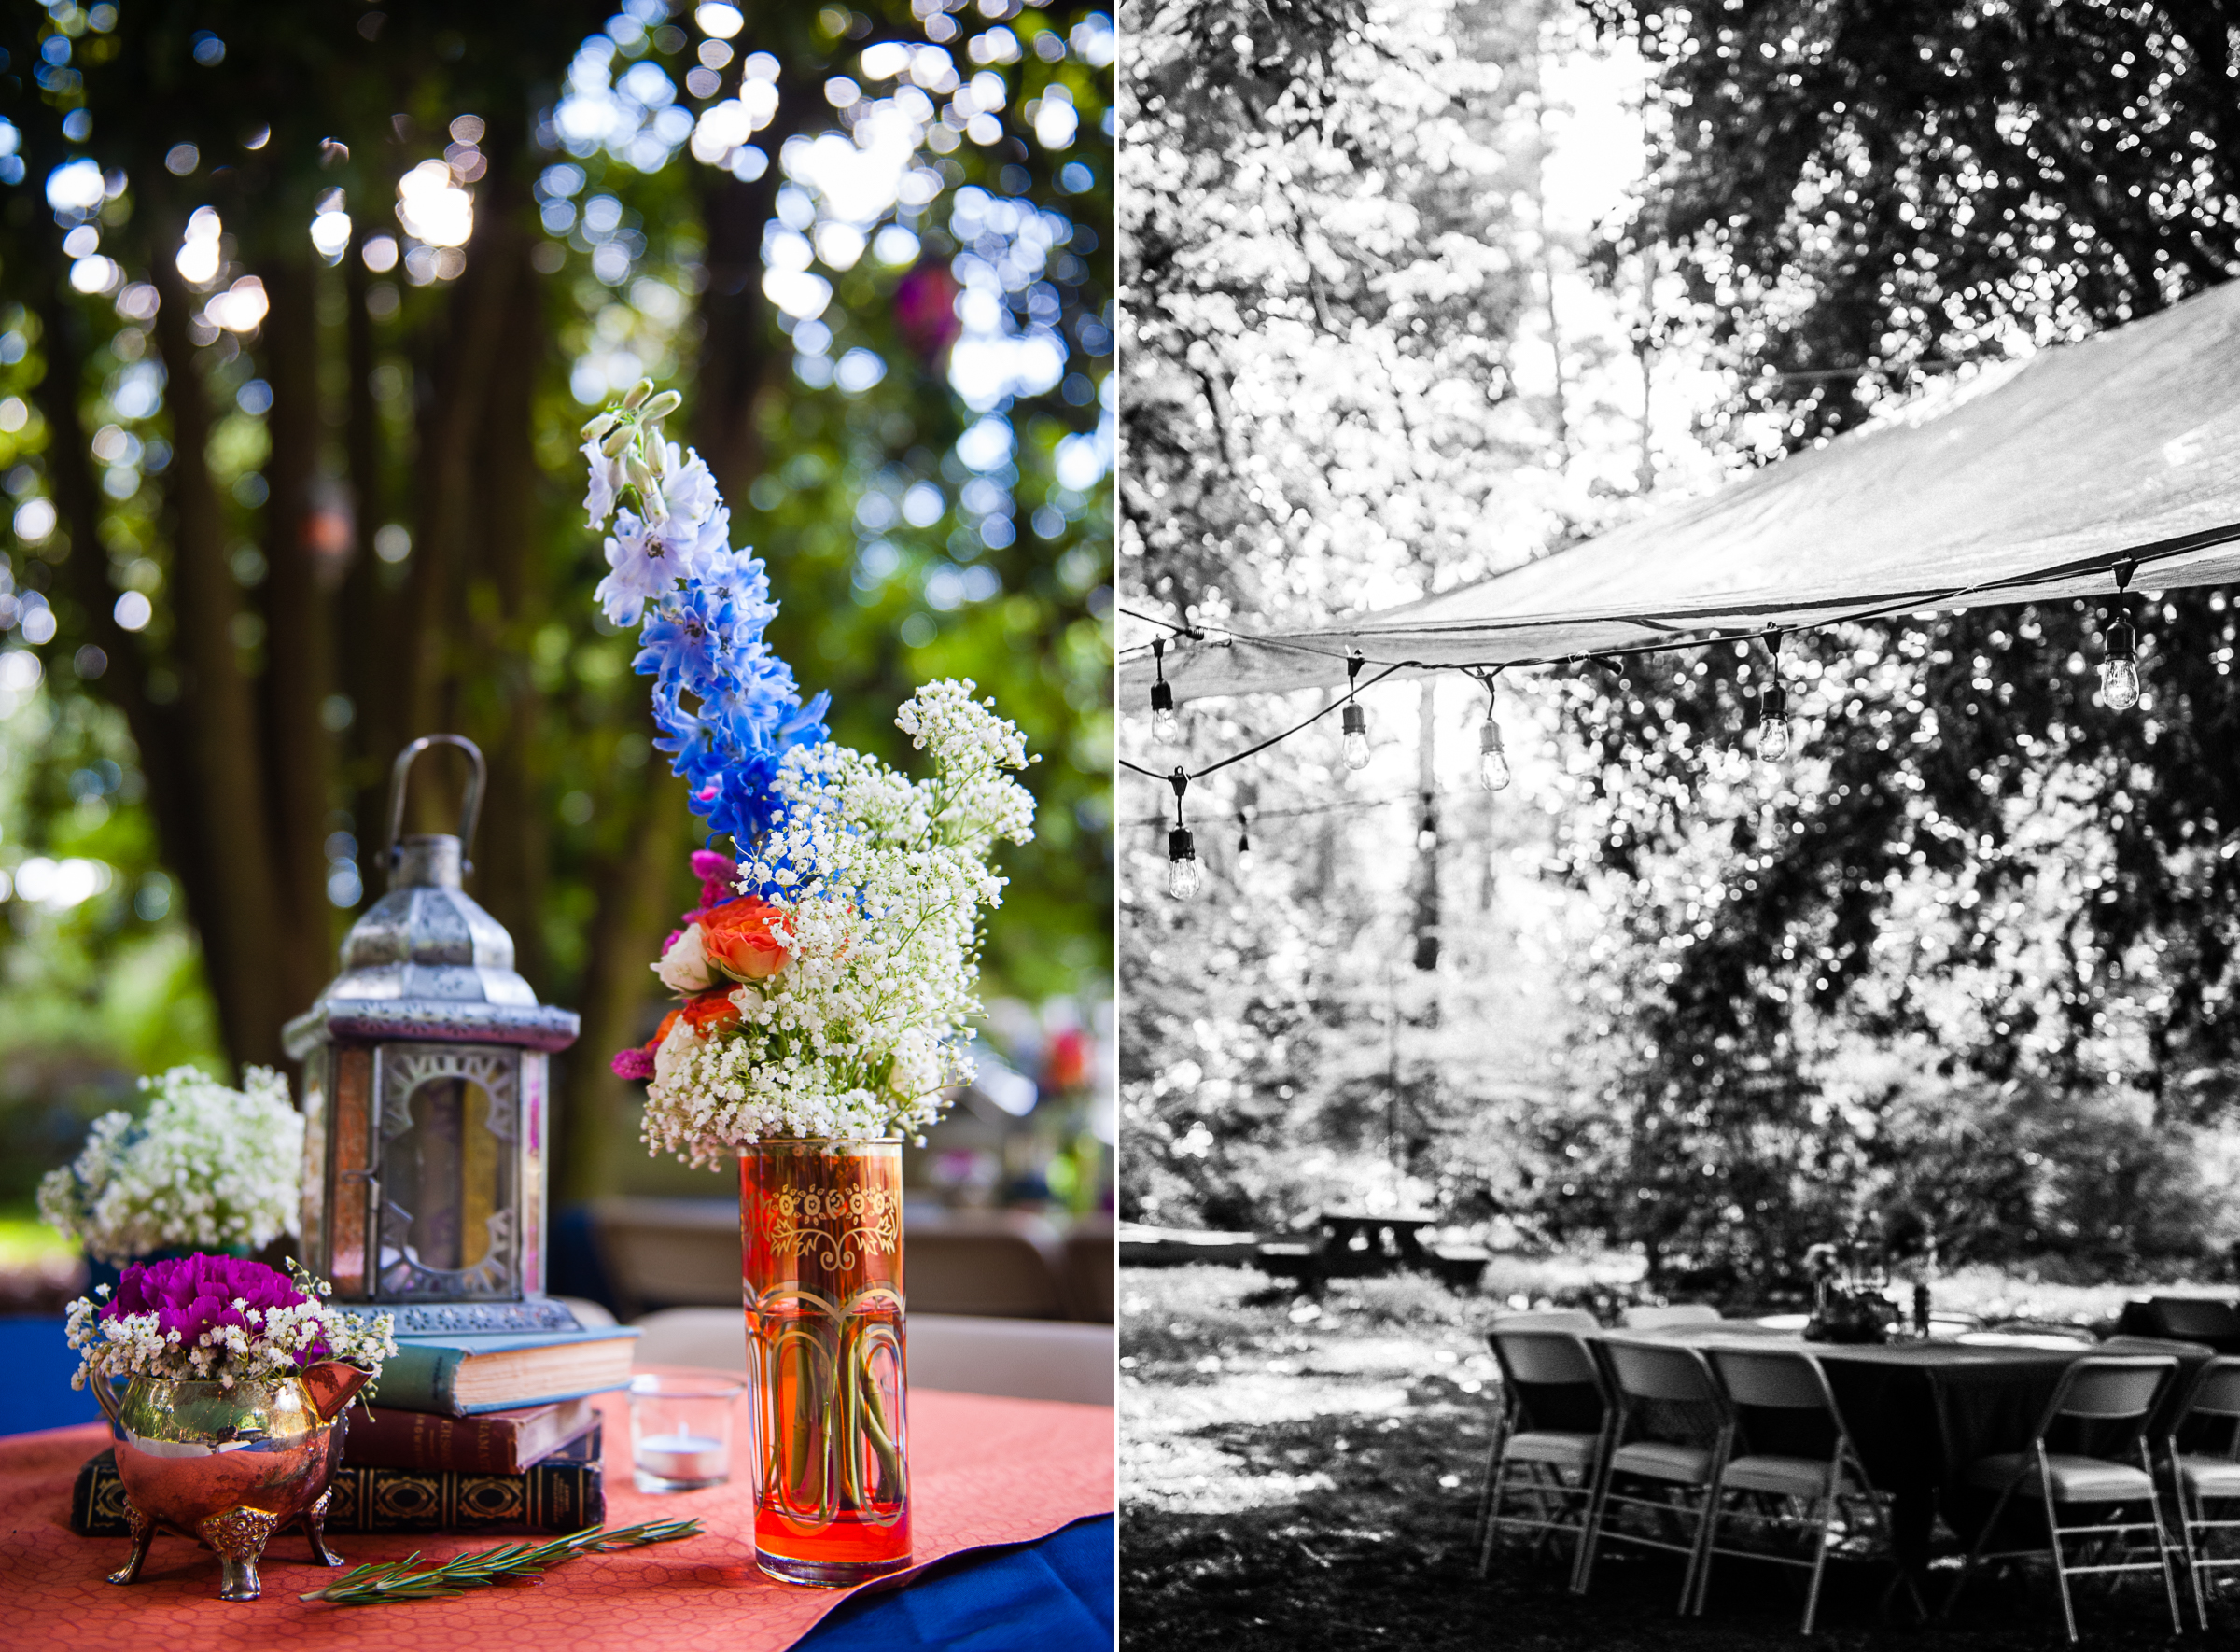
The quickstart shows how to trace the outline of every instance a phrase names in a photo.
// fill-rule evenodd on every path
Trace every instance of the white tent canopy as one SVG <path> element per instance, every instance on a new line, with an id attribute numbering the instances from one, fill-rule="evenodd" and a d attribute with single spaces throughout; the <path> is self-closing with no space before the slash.
<path id="1" fill-rule="evenodd" d="M 1516 665 L 1876 614 L 1967 608 L 2113 593 L 2117 564 L 2135 559 L 2135 590 L 2221 584 L 2240 579 L 2240 285 L 2233 282 L 2093 339 L 2041 352 L 1993 387 L 1878 422 L 1773 464 L 1703 498 L 1666 507 L 1606 535 L 1472 586 L 1308 632 L 1223 635 L 1169 644 L 1165 670 L 1179 701 L 1344 683 L 1349 652 L 1365 657 L 1365 678 L 1401 662 L 1429 666 Z M 1153 675 L 1144 657 L 1124 669 L 1125 704 L 1137 703 Z"/>

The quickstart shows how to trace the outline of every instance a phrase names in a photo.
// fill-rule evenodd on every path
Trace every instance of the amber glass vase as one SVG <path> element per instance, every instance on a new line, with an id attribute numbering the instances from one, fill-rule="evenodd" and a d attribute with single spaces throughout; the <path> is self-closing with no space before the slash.
<path id="1" fill-rule="evenodd" d="M 757 1479 L 756 1559 L 764 1573 L 785 1581 L 830 1588 L 851 1585 L 907 1567 L 910 1548 L 905 1407 L 902 1171 L 899 1141 L 777 1140 L 741 1150 L 743 1265 L 753 1461 Z"/>

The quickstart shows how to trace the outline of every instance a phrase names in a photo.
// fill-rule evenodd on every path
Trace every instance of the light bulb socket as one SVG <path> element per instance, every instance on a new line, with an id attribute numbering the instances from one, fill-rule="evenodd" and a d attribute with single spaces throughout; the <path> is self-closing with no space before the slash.
<path id="1" fill-rule="evenodd" d="M 1169 836 L 1169 857 L 1170 861 L 1193 861 L 1197 859 L 1193 833 L 1186 828 L 1179 826 L 1170 830 Z"/>
<path id="2" fill-rule="evenodd" d="M 1759 692 L 1759 717 L 1761 722 L 1774 721 L 1785 717 L 1787 710 L 1785 687 L 1777 679 L 1771 681 Z"/>
<path id="3" fill-rule="evenodd" d="M 1154 683 L 1150 692 L 1151 707 L 1155 713 L 1173 711 L 1174 707 L 1174 699 L 1171 686 L 1163 679 Z"/>
<path id="4" fill-rule="evenodd" d="M 2104 636 L 2105 657 L 2110 661 L 2135 661 L 2136 656 L 2136 636 L 2135 628 L 2127 618 L 2119 616 L 2107 624 Z"/>
<path id="5" fill-rule="evenodd" d="M 1503 742 L 1498 724 L 1490 717 L 1481 727 L 1479 745 L 1481 754 L 1492 754 L 1503 752 Z"/>
<path id="6" fill-rule="evenodd" d="M 1358 735 L 1365 736 L 1366 731 L 1365 711 L 1357 703 L 1348 702 L 1342 709 L 1341 718 L 1342 734 L 1350 735 Z"/>

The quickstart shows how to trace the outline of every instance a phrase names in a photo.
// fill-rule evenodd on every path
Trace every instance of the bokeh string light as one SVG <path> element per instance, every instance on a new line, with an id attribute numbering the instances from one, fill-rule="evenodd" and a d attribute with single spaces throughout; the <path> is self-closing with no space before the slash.
<path id="1" fill-rule="evenodd" d="M 1561 669 L 1592 663 L 1618 672 L 1622 704 L 1627 661 L 1637 656 L 1743 646 L 1754 634 L 1719 631 L 1701 637 L 1627 646 L 1548 660 L 1510 661 L 1496 665 L 1403 660 L 1389 662 L 1364 684 L 1360 675 L 1369 662 L 1357 647 L 1346 652 L 1347 693 L 1281 733 L 1192 771 L 1179 765 L 1165 775 L 1120 757 L 1117 766 L 1141 776 L 1166 780 L 1176 788 L 1177 825 L 1170 836 L 1170 892 L 1186 881 L 1179 899 L 1197 893 L 1201 875 L 1188 833 L 1181 825 L 1181 799 L 1187 783 L 1257 755 L 1305 731 L 1334 709 L 1342 710 L 1342 760 L 1349 770 L 1365 769 L 1370 758 L 1365 710 L 1358 704 L 1357 692 L 1402 671 L 1462 673 L 1477 680 L 1489 693 L 1487 719 L 1480 732 L 1478 782 L 1489 792 L 1505 788 L 1511 777 L 1494 711 L 1494 679 L 1507 669 Z M 2129 711 L 2142 697 L 2135 630 L 2129 618 L 2128 589 L 2141 558 L 2129 555 L 2106 566 L 2117 584 L 2117 603 L 2107 624 L 2100 679 L 2102 699 L 2112 710 Z M 1757 694 L 1757 713 L 1752 737 L 1758 756 L 1769 763 L 1783 762 L 1792 749 L 1787 691 L 1780 667 L 1781 629 L 1764 631 L 1769 655 L 1766 680 Z M 1918 597 L 1900 603 L 1883 601 L 1853 613 L 1828 616 L 1811 630 L 1888 618 L 1899 612 L 1921 610 Z M 1332 651 L 1224 631 L 1232 643 L 1328 655 Z M 1427 850 L 1438 847 L 1434 793 L 1425 792 L 1423 823 L 1417 835 Z M 1183 637 L 1203 639 L 1199 629 L 1138 614 Z M 1161 666 L 1158 686 L 1171 701 L 1172 688 L 1163 679 L 1164 637 L 1150 645 Z M 1947 601 L 1994 588 L 1986 585 L 1949 594 Z M 2190 544 L 2164 548 L 2169 556 L 2198 547 Z M 1239 854 L 1249 852 L 1249 842 L 1240 837 Z M 1309 814 L 1328 811 L 1310 809 L 1280 813 Z"/>

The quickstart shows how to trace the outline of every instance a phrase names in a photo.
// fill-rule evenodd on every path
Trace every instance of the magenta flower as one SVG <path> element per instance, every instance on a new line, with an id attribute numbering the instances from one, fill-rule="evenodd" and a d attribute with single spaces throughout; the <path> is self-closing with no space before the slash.
<path id="1" fill-rule="evenodd" d="M 616 1052 L 611 1060 L 611 1070 L 618 1078 L 631 1081 L 651 1079 L 654 1073 L 654 1057 L 651 1051 L 643 1048 L 634 1047 Z"/>
<path id="2" fill-rule="evenodd" d="M 105 1321 L 153 1312 L 165 1335 L 177 1331 L 182 1347 L 192 1348 L 207 1331 L 236 1325 L 257 1336 L 262 1329 L 248 1321 L 248 1311 L 303 1306 L 311 1300 L 286 1274 L 252 1260 L 197 1253 L 179 1259 L 130 1265 L 123 1270 L 118 1290 L 97 1316 Z M 324 1344 L 315 1344 L 297 1354 L 298 1365 L 306 1366 L 329 1356 Z"/>

